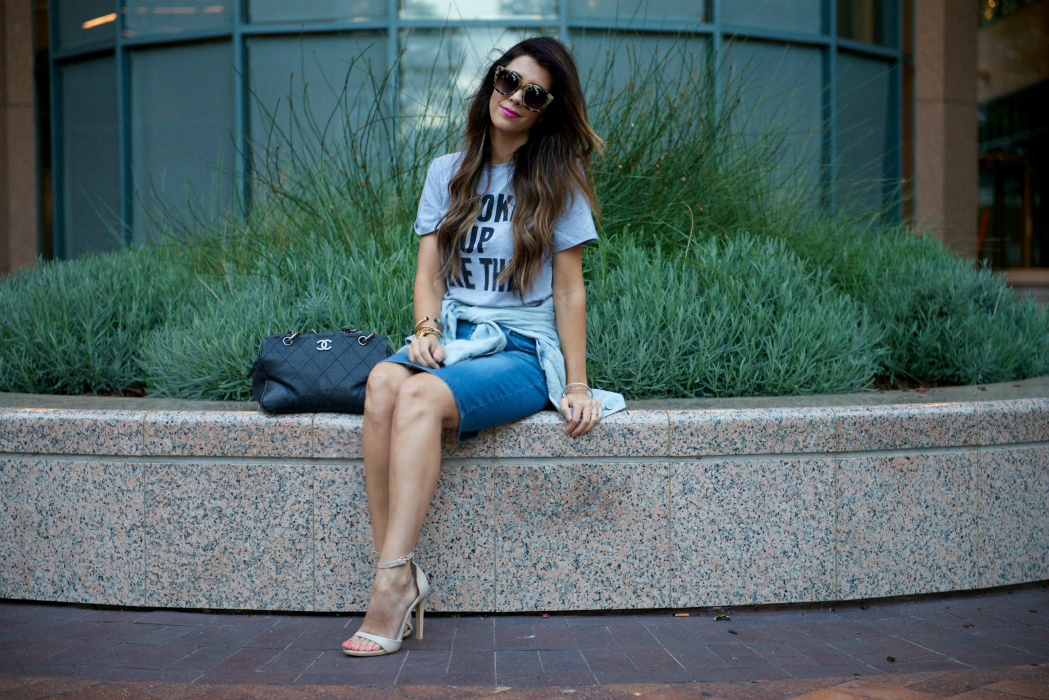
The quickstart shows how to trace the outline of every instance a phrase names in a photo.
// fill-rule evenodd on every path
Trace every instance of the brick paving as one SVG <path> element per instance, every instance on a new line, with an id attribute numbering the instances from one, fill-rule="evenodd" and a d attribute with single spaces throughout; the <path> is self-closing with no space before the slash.
<path id="1" fill-rule="evenodd" d="M 625 614 L 575 614 L 475 616 L 427 616 L 425 641 L 408 640 L 398 655 L 361 659 L 346 657 L 338 646 L 360 625 L 360 616 L 212 614 L 170 611 L 122 610 L 0 601 L 0 698 L 77 697 L 376 697 L 480 697 L 499 692 L 501 698 L 565 697 L 584 698 L 720 698 L 724 700 L 765 700 L 800 697 L 810 700 L 921 700 L 959 696 L 967 700 L 1049 700 L 1049 583 L 1015 589 L 905 600 L 809 606 L 691 610 L 687 618 L 668 612 Z M 728 614 L 731 620 L 714 621 L 715 614 Z"/>

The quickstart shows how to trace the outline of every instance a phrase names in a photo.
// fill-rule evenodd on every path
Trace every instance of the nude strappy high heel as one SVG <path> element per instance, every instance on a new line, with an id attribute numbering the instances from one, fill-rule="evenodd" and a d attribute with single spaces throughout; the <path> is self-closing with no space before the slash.
<path id="1" fill-rule="evenodd" d="M 402 634 L 402 639 L 407 639 L 414 633 L 414 629 L 412 621 L 410 615 L 407 625 Z M 381 556 L 381 552 L 373 548 L 373 553 L 377 561 Z"/>
<path id="2" fill-rule="evenodd" d="M 369 651 L 356 650 L 343 648 L 344 653 L 351 656 L 374 656 L 390 654 L 394 653 L 400 649 L 412 611 L 415 610 L 417 627 L 416 636 L 418 640 L 423 640 L 423 629 L 425 605 L 425 599 L 429 592 L 428 580 L 422 569 L 413 562 L 414 553 L 410 553 L 391 562 L 376 564 L 377 568 L 394 568 L 408 563 L 419 592 L 417 596 L 405 612 L 396 639 L 387 638 L 375 634 L 357 631 L 354 635 L 372 641 L 379 645 L 380 649 Z"/>

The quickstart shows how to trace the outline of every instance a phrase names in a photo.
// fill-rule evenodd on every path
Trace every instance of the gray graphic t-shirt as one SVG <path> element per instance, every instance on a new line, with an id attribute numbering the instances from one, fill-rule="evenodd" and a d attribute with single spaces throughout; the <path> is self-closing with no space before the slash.
<path id="1" fill-rule="evenodd" d="M 540 304 L 552 295 L 552 272 L 550 258 L 545 261 L 535 287 L 522 298 L 511 285 L 498 283 L 497 278 L 512 258 L 514 250 L 510 220 L 514 204 L 510 181 L 513 166 L 509 164 L 488 165 L 478 187 L 478 193 L 483 194 L 480 212 L 472 229 L 459 245 L 464 268 L 458 278 L 449 278 L 446 296 L 468 305 L 498 307 Z M 450 205 L 449 183 L 454 174 L 460 152 L 437 157 L 429 167 L 414 226 L 416 234 L 423 236 L 433 232 Z M 597 238 L 589 204 L 581 192 L 577 191 L 574 201 L 570 200 L 555 226 L 552 252 L 557 253 Z"/>

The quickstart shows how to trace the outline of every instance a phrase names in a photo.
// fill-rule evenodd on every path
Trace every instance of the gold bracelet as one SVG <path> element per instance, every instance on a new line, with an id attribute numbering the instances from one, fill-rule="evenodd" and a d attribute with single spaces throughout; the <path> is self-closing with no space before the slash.
<path id="1" fill-rule="evenodd" d="M 415 324 L 414 330 L 419 330 L 420 326 L 424 323 L 428 321 L 432 321 L 436 324 L 437 328 L 434 329 L 439 331 L 439 326 L 442 326 L 441 322 L 437 319 L 432 319 L 428 316 L 425 316 Z"/>
<path id="2" fill-rule="evenodd" d="M 435 327 L 425 326 L 420 329 L 416 330 L 413 338 L 418 339 L 427 335 L 433 335 L 443 337 L 443 333 Z"/>
<path id="3" fill-rule="evenodd" d="M 584 383 L 580 382 L 575 382 L 567 384 L 562 394 L 562 398 L 568 395 L 569 392 L 576 388 L 582 388 L 586 391 L 588 396 L 593 397 L 592 391 L 590 387 Z"/>

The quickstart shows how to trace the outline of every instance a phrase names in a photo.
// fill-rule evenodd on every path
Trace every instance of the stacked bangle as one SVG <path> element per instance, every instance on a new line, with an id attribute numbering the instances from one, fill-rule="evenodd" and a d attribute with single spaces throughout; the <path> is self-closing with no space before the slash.
<path id="1" fill-rule="evenodd" d="M 443 333 L 437 328 L 430 326 L 424 326 L 420 328 L 417 328 L 414 334 L 414 338 L 417 339 L 429 335 L 433 335 L 443 337 Z"/>
<path id="2" fill-rule="evenodd" d="M 436 319 L 432 319 L 428 316 L 425 316 L 415 324 L 414 331 L 419 331 L 421 325 L 424 328 L 432 328 L 439 331 L 440 321 Z M 436 325 L 432 326 L 423 326 L 423 324 L 427 322 L 431 321 Z"/>
<path id="3" fill-rule="evenodd" d="M 593 397 L 592 391 L 589 386 L 582 382 L 574 382 L 566 385 L 566 386 L 562 394 L 562 398 L 568 395 L 568 394 L 573 387 L 581 387 L 585 389 L 588 396 Z"/>

